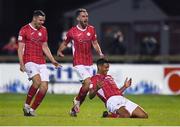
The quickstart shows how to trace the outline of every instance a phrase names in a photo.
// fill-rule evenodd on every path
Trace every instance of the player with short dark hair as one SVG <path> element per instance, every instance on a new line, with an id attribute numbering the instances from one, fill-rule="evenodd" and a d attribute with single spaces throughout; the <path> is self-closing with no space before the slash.
<path id="1" fill-rule="evenodd" d="M 82 83 L 83 84 L 81 88 L 80 89 L 78 96 L 74 98 L 73 102 L 73 106 L 70 112 L 71 116 L 77 116 L 78 111 L 79 113 L 80 106 L 83 102 L 84 101 L 89 89 L 90 79 L 90 78 L 93 74 L 93 69 L 92 64 L 93 66 L 92 49 L 92 45 L 100 57 L 104 57 L 104 56 L 99 45 L 97 40 L 95 28 L 91 25 L 88 24 L 88 13 L 86 9 L 81 8 L 76 11 L 76 13 L 77 25 L 73 27 L 68 31 L 66 35 L 66 39 L 62 42 L 57 52 L 57 55 L 61 57 L 65 57 L 64 56 L 63 52 L 65 48 L 66 49 L 68 43 L 71 42 L 72 42 L 73 56 L 73 65 L 78 74 L 80 75 Z"/>
<path id="2" fill-rule="evenodd" d="M 33 17 L 40 16 L 46 17 L 44 16 L 46 16 L 44 12 L 41 10 L 35 10 L 33 13 Z"/>
<path id="3" fill-rule="evenodd" d="M 103 113 L 103 117 L 110 117 L 129 118 L 148 118 L 148 114 L 138 105 L 128 99 L 124 97 L 123 96 L 123 91 L 127 89 L 127 88 L 131 86 L 132 81 L 131 77 L 130 79 L 126 78 L 126 79 L 123 86 L 119 89 L 116 84 L 112 76 L 107 74 L 109 70 L 109 63 L 107 59 L 99 59 L 97 62 L 98 73 L 95 75 L 91 77 L 91 81 L 89 93 L 89 98 L 92 99 L 97 95 L 105 104 L 108 111 Z M 109 112 L 110 114 L 107 113 Z"/>
<path id="4" fill-rule="evenodd" d="M 45 21 L 45 14 L 43 11 L 39 10 L 35 10 L 33 14 L 33 16 L 32 21 L 28 24 L 22 27 L 19 32 L 18 42 L 18 54 L 20 65 L 20 69 L 22 72 L 26 72 L 29 78 L 33 82 L 30 88 L 29 89 L 26 100 L 23 110 L 24 112 L 24 116 L 36 116 L 35 111 L 42 101 L 48 89 L 48 85 L 49 77 L 48 71 L 44 54 L 46 55 L 55 67 L 59 67 L 60 65 L 54 58 L 52 55 L 47 43 L 48 39 L 47 30 L 43 25 Z M 36 96 L 33 102 L 32 101 L 35 95 L 37 95 Z"/>

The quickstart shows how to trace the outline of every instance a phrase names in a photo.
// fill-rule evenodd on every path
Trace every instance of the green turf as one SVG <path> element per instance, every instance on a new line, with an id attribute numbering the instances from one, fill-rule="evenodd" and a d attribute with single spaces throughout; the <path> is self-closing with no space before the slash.
<path id="1" fill-rule="evenodd" d="M 143 126 L 155 125 L 162 126 L 169 125 L 173 126 L 176 125 L 180 125 L 180 96 L 171 96 L 149 95 L 132 95 L 127 97 L 140 105 L 147 111 L 149 115 L 149 119 L 124 119 L 120 118 L 116 119 L 110 118 L 111 119 L 105 118 L 101 118 L 102 113 L 105 109 L 103 104 L 97 97 L 93 100 L 86 99 L 85 103 L 81 106 L 81 111 L 78 115 L 78 117 L 74 118 L 70 117 L 68 113 L 72 104 L 73 95 L 54 95 L 48 94 L 36 112 L 39 115 L 36 117 L 24 117 L 22 112 L 22 108 L 24 100 L 26 95 L 18 94 L 0 94 L 0 125 L 7 125 L 11 126 L 15 125 L 30 126 L 36 125 L 47 126 L 59 125 L 60 126 L 81 126 L 79 125 L 87 126 L 91 125 L 102 126 L 123 126 L 121 125 L 132 126 L 130 125 L 138 126 L 145 125 Z"/>

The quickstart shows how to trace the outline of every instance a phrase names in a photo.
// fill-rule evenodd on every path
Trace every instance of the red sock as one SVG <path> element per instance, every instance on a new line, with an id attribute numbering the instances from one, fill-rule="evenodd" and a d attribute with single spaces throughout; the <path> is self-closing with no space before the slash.
<path id="1" fill-rule="evenodd" d="M 26 100 L 26 104 L 30 105 L 31 102 L 38 89 L 39 88 L 35 88 L 32 84 L 31 87 L 29 89 Z"/>
<path id="2" fill-rule="evenodd" d="M 79 91 L 78 96 L 77 95 L 76 100 L 80 101 L 80 104 L 82 104 L 85 99 L 88 92 L 89 91 L 82 86 Z"/>
<path id="3" fill-rule="evenodd" d="M 108 114 L 107 118 L 108 117 L 109 118 L 119 118 L 121 117 L 117 114 L 112 113 Z"/>
<path id="4" fill-rule="evenodd" d="M 44 92 L 40 91 L 39 91 L 36 96 L 34 101 L 31 107 L 32 109 L 37 110 L 35 109 L 39 106 L 46 94 L 46 90 L 45 92 L 43 91 Z"/>
<path id="5" fill-rule="evenodd" d="M 118 114 L 113 113 L 105 111 L 104 110 L 102 117 L 105 118 L 120 118 L 120 115 Z"/>

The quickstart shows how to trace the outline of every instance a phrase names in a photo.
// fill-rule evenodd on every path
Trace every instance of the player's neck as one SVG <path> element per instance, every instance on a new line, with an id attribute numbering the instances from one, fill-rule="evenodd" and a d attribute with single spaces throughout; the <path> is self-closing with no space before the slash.
<path id="1" fill-rule="evenodd" d="M 103 72 L 98 71 L 97 74 L 100 75 L 108 75 L 103 73 L 101 73 Z"/>
<path id="2" fill-rule="evenodd" d="M 29 23 L 32 28 L 36 30 L 37 30 L 37 29 L 34 23 L 32 22 L 30 23 Z"/>
<path id="3" fill-rule="evenodd" d="M 87 26 L 83 26 L 80 24 L 78 24 L 77 27 L 82 30 L 84 30 L 88 27 Z"/>
<path id="4" fill-rule="evenodd" d="M 41 27 L 37 27 L 34 22 L 32 22 L 30 23 L 31 27 L 32 27 L 37 30 L 41 29 L 39 28 Z"/>

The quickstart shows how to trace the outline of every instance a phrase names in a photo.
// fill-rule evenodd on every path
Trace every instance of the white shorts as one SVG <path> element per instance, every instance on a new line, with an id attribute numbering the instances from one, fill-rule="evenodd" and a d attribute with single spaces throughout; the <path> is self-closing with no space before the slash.
<path id="1" fill-rule="evenodd" d="M 132 114 L 132 113 L 136 108 L 138 105 L 126 98 L 122 96 L 120 96 L 116 95 L 118 96 L 113 96 L 108 99 L 106 103 L 107 108 L 109 112 L 116 113 L 116 112 L 120 107 L 124 106 L 126 110 L 130 113 L 131 116 Z"/>
<path id="2" fill-rule="evenodd" d="M 46 64 L 37 64 L 33 62 L 29 62 L 25 64 L 25 71 L 27 74 L 29 78 L 29 79 L 33 79 L 31 78 L 37 74 L 39 74 L 41 78 L 41 81 L 49 81 L 49 72 L 47 68 Z"/>
<path id="3" fill-rule="evenodd" d="M 85 79 L 93 76 L 93 66 L 87 66 L 81 65 L 78 65 L 74 66 L 75 70 L 80 77 L 80 81 L 86 80 Z"/>

